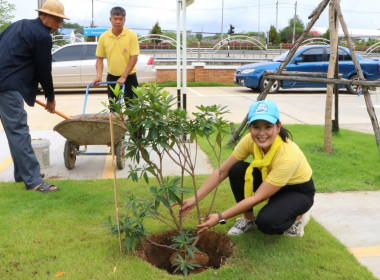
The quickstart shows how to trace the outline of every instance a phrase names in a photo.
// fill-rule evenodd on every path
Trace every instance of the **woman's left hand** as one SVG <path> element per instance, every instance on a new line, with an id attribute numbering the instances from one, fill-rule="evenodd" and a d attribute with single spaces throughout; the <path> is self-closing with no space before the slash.
<path id="1" fill-rule="evenodd" d="M 219 219 L 218 214 L 211 214 L 205 219 L 207 220 L 203 223 L 196 226 L 199 230 L 198 229 L 198 233 L 200 233 L 218 224 L 219 223 Z"/>

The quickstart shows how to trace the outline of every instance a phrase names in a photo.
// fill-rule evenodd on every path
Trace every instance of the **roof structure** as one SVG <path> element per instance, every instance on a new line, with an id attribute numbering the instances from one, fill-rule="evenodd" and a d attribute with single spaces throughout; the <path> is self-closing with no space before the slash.
<path id="1" fill-rule="evenodd" d="M 349 28 L 348 30 L 351 37 L 354 38 L 380 38 L 380 30 L 378 29 L 355 29 Z M 314 31 L 318 32 L 321 36 L 322 35 L 326 32 L 328 28 L 322 27 L 313 27 L 310 32 Z M 340 37 L 344 37 L 345 35 L 341 27 L 338 31 L 338 36 Z"/>
<path id="2" fill-rule="evenodd" d="M 71 36 L 74 35 L 74 29 L 59 29 L 58 32 L 63 35 Z"/>

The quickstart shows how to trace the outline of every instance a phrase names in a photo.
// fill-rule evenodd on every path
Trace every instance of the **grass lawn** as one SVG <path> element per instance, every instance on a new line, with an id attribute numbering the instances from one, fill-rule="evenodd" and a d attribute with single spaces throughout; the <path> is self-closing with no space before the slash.
<path id="1" fill-rule="evenodd" d="M 115 236 L 111 236 L 107 227 L 103 227 L 102 223 L 110 216 L 115 217 L 115 210 L 112 180 L 54 181 L 62 188 L 58 193 L 45 194 L 25 191 L 23 183 L 0 183 L 0 279 L 54 279 L 57 273 L 64 272 L 63 279 L 183 279 L 157 269 L 129 253 L 124 252 L 120 257 L 118 240 Z M 354 256 L 319 224 L 312 219 L 306 228 L 304 238 L 293 238 L 282 236 L 268 236 L 254 230 L 245 235 L 231 238 L 236 245 L 234 254 L 220 270 L 211 269 L 199 274 L 191 275 L 188 279 L 364 279 L 375 279 L 367 269 L 358 263 Z M 293 125 L 287 127 L 292 133 L 295 141 L 304 151 L 313 169 L 317 192 L 329 192 L 355 190 L 380 190 L 380 162 L 374 136 L 344 130 L 333 136 L 334 155 L 323 154 L 323 126 Z M 149 192 L 143 181 L 136 183 L 126 179 L 118 179 L 119 203 L 123 201 L 124 191 L 131 190 L 138 195 L 145 195 Z M 214 209 L 215 213 L 235 203 L 227 181 L 220 185 Z M 159 232 L 166 229 L 159 222 L 152 219 L 147 228 L 152 232 Z M 214 231 L 225 232 L 235 222 L 229 219 L 227 226 L 215 226 Z M 194 210 L 186 220 L 187 227 L 193 227 L 196 222 Z M 210 197 L 201 202 L 201 209 L 206 211 Z M 223 159 L 230 154 L 232 147 L 226 147 L 223 152 Z M 207 176 L 197 176 L 199 186 Z"/>

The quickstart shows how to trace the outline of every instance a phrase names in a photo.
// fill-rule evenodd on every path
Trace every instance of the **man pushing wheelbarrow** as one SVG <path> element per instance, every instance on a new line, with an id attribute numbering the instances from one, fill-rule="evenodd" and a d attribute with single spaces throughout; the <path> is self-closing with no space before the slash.
<path id="1" fill-rule="evenodd" d="M 122 7 L 113 7 L 110 12 L 110 20 L 112 27 L 101 35 L 99 39 L 96 51 L 97 60 L 96 63 L 96 69 L 97 75 L 93 82 L 96 87 L 102 80 L 102 75 L 104 66 L 103 61 L 105 56 L 107 56 L 107 82 L 116 81 L 121 86 L 125 86 L 124 99 L 128 107 L 128 99 L 131 99 L 135 97 L 135 93 L 133 91 L 133 87 L 138 87 L 138 82 L 136 72 L 136 64 L 138 60 L 139 50 L 139 46 L 136 33 L 124 27 L 126 12 Z M 109 100 L 117 100 L 117 99 L 109 85 L 107 89 Z M 133 135 L 137 138 L 141 138 L 142 134 L 138 132 Z"/>

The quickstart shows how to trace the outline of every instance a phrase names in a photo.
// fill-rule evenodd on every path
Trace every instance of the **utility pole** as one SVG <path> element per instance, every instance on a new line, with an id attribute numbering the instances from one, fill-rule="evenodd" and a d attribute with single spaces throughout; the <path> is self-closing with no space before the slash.
<path id="1" fill-rule="evenodd" d="M 224 0 L 222 0 L 222 11 L 221 26 L 221 36 L 220 40 L 223 40 L 223 21 L 224 7 Z"/>
<path id="2" fill-rule="evenodd" d="M 91 28 L 95 27 L 94 26 L 94 1 L 92 0 L 92 13 Z"/>
<path id="3" fill-rule="evenodd" d="M 295 40 L 295 32 L 296 26 L 297 10 L 297 0 L 295 3 L 295 12 L 294 16 L 293 29 L 293 34 L 292 43 L 294 46 Z"/>
<path id="4" fill-rule="evenodd" d="M 278 24 L 278 0 L 276 3 L 276 26 L 275 27 L 277 32 L 278 28 L 277 30 Z"/>
<path id="5" fill-rule="evenodd" d="M 260 34 L 260 0 L 259 0 L 258 11 L 258 30 L 257 34 L 258 32 L 257 36 L 257 40 L 260 41 L 259 32 Z"/>
<path id="6" fill-rule="evenodd" d="M 40 0 L 36 1 L 38 2 L 38 9 L 41 9 L 43 5 L 43 3 L 46 1 L 44 0 Z"/>

